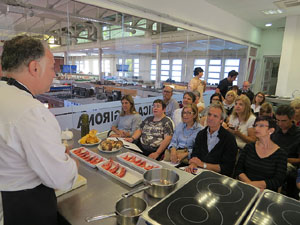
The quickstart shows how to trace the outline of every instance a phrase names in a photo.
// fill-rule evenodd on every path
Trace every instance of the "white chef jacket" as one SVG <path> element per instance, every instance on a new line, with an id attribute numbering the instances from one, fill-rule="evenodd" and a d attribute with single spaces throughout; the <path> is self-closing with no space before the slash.
<path id="1" fill-rule="evenodd" d="M 0 81 L 0 153 L 0 191 L 15 191 L 27 189 L 31 189 L 41 184 L 54 189 L 70 189 L 77 178 L 77 167 L 75 161 L 65 154 L 65 147 L 61 142 L 61 131 L 58 123 L 53 114 L 40 102 L 32 97 L 31 94 L 19 89 L 15 86 L 9 85 L 4 81 Z M 2 202 L 0 197 L 0 223 L 1 225 Z"/>

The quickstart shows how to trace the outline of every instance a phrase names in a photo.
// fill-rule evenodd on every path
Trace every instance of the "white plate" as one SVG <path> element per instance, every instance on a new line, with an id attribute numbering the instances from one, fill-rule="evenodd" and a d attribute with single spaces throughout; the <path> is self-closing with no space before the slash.
<path id="1" fill-rule="evenodd" d="M 95 168 L 96 166 L 96 164 L 93 164 L 87 161 L 76 154 L 73 152 L 79 149 L 83 149 L 84 151 L 88 152 L 91 157 L 94 156 L 98 157 L 99 159 L 103 159 L 103 161 L 107 161 L 107 159 L 91 151 L 86 148 L 82 147 L 78 148 L 70 150 L 70 154 L 72 155 L 84 163 L 91 167 Z"/>
<path id="2" fill-rule="evenodd" d="M 130 152 L 128 152 L 118 155 L 117 156 L 118 160 L 119 160 L 131 166 L 144 173 L 146 171 L 148 171 L 144 168 L 148 166 L 153 166 L 153 168 L 162 168 L 162 166 L 148 159 L 138 155 Z M 135 157 L 135 160 L 141 160 L 141 162 L 144 161 L 146 162 L 146 165 L 143 167 L 141 167 L 137 165 L 133 162 L 125 160 L 124 157 L 128 155 L 130 157 Z"/>
<path id="3" fill-rule="evenodd" d="M 114 153 L 120 151 L 123 147 L 123 146 L 119 148 L 113 148 L 111 151 L 105 150 L 102 149 L 101 144 L 102 140 L 98 146 L 98 150 L 101 152 L 106 153 Z M 115 141 L 117 141 L 117 139 L 109 138 L 107 138 Z M 103 141 L 105 141 L 104 139 Z"/>
<path id="4" fill-rule="evenodd" d="M 108 163 L 108 161 L 105 161 L 98 164 L 97 163 L 97 168 L 101 171 L 108 175 L 125 184 L 129 186 L 129 187 L 133 187 L 142 182 L 143 180 L 143 175 L 121 164 L 119 164 L 118 162 L 113 161 L 112 160 L 113 164 L 111 168 L 115 167 L 118 164 L 120 165 L 120 167 L 117 171 L 116 173 L 119 173 L 121 169 L 121 167 L 124 167 L 126 169 L 126 173 L 124 177 L 121 178 L 115 174 L 114 174 L 103 168 L 102 167 L 103 164 Z"/>
<path id="5" fill-rule="evenodd" d="M 100 144 L 101 140 L 99 137 L 100 133 L 97 133 L 96 136 L 98 137 L 99 141 L 97 143 L 89 144 L 81 144 L 80 141 L 81 137 L 78 141 L 78 145 L 79 143 L 80 145 L 89 147 L 90 146 L 94 146 Z"/>

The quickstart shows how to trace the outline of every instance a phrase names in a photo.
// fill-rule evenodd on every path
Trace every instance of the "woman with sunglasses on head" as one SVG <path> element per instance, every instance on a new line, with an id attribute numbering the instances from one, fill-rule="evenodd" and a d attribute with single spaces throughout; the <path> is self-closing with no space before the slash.
<path id="1" fill-rule="evenodd" d="M 255 121 L 254 128 L 255 126 L 255 134 L 258 140 L 256 142 L 248 144 L 245 147 L 241 152 L 236 168 L 236 174 L 238 179 L 244 182 L 252 185 L 262 190 L 265 189 L 269 189 L 277 192 L 279 187 L 281 187 L 285 179 L 287 166 L 287 156 L 286 152 L 273 142 L 270 137 L 275 130 L 276 126 L 276 121 L 270 117 L 259 116 Z"/>
<path id="2" fill-rule="evenodd" d="M 188 164 L 188 159 L 192 151 L 195 140 L 197 134 L 203 127 L 199 124 L 199 120 L 198 111 L 196 104 L 189 104 L 185 106 L 184 105 L 181 116 L 182 118 L 182 122 L 178 124 L 176 128 L 170 144 L 168 148 L 165 153 L 164 161 L 170 161 L 173 163 L 177 163 L 186 161 Z"/>

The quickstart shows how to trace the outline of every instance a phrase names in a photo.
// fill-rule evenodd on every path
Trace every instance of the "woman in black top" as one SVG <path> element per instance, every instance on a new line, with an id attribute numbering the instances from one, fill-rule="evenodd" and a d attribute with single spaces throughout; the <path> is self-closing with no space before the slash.
<path id="1" fill-rule="evenodd" d="M 269 189 L 274 191 L 278 191 L 278 188 L 282 186 L 285 178 L 287 166 L 287 156 L 286 152 L 273 142 L 271 141 L 270 136 L 275 130 L 276 124 L 275 120 L 270 117 L 263 117 L 259 116 L 255 121 L 255 133 L 258 140 L 254 143 L 247 144 L 241 152 L 237 165 L 236 170 L 236 174 L 239 179 L 244 182 L 252 185 L 262 190 L 265 189 Z"/>

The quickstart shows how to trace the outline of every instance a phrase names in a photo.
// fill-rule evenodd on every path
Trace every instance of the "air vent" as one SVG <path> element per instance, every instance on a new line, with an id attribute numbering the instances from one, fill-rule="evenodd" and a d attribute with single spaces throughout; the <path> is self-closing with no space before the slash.
<path id="1" fill-rule="evenodd" d="M 282 9 L 294 7 L 300 6 L 300 0 L 282 0 L 278 1 L 274 1 L 274 3 L 278 8 Z"/>

